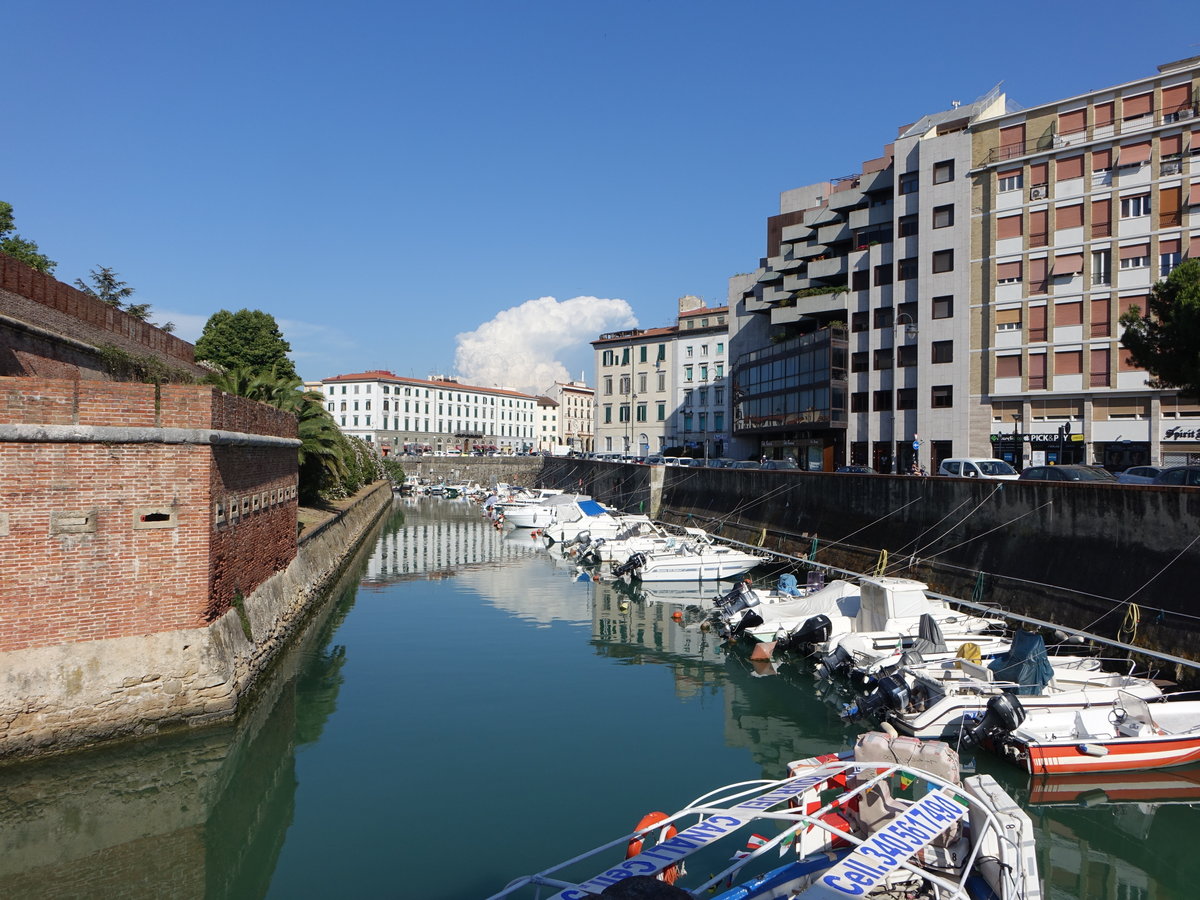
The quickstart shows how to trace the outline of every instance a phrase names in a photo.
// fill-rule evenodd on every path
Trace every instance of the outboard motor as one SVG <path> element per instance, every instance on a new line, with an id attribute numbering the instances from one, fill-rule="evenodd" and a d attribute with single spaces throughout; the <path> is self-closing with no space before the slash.
<path id="1" fill-rule="evenodd" d="M 613 568 L 612 574 L 619 577 L 632 572 L 644 566 L 646 562 L 646 556 L 642 553 L 635 551 L 627 560 L 624 564 Z"/>
<path id="2" fill-rule="evenodd" d="M 831 635 L 832 623 L 828 616 L 820 614 L 808 619 L 788 635 L 789 646 L 796 648 L 828 641 Z"/>
<path id="3" fill-rule="evenodd" d="M 836 675 L 848 673 L 852 666 L 853 660 L 851 654 L 840 645 L 820 659 L 816 668 L 817 675 L 822 678 L 831 679 Z"/>
<path id="4" fill-rule="evenodd" d="M 597 565 L 602 561 L 600 553 L 601 546 L 606 542 L 604 538 L 598 538 L 587 546 L 580 555 L 580 562 L 586 565 Z"/>
<path id="5" fill-rule="evenodd" d="M 1026 716 L 1026 712 L 1016 696 L 1011 693 L 1005 692 L 991 698 L 987 704 L 985 713 L 979 722 L 965 733 L 963 737 L 964 745 L 977 746 L 986 740 L 992 740 L 1009 734 L 1023 722 Z"/>
<path id="6" fill-rule="evenodd" d="M 895 673 L 880 680 L 874 692 L 862 698 L 857 703 L 845 705 L 840 715 L 850 721 L 866 717 L 881 717 L 890 712 L 900 712 L 908 708 L 910 697 L 908 685 L 903 676 Z"/>

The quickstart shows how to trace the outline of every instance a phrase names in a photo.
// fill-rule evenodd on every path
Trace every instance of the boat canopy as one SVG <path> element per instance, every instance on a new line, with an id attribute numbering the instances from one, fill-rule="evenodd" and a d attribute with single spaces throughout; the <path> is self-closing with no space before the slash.
<path id="1" fill-rule="evenodd" d="M 1013 682 L 1018 686 L 1014 692 L 1019 695 L 1040 695 L 1053 677 L 1053 671 L 1042 637 L 1039 633 L 1019 630 L 1013 634 L 1010 651 L 994 658 L 988 667 L 994 674 L 995 680 Z"/>
<path id="2" fill-rule="evenodd" d="M 594 500 L 582 500 L 578 502 L 579 509 L 587 516 L 598 516 L 606 513 L 605 508 L 598 502 Z"/>
<path id="3" fill-rule="evenodd" d="M 925 593 L 928 585 L 911 579 L 888 577 L 861 579 L 861 606 L 855 630 L 863 632 L 887 631 L 889 619 L 916 618 L 930 610 L 932 605 Z"/>

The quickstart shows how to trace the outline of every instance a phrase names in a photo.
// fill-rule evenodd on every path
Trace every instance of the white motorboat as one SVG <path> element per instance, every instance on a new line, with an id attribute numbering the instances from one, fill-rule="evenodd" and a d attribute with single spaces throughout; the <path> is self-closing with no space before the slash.
<path id="1" fill-rule="evenodd" d="M 1095 706 L 1111 706 L 1122 691 L 1150 702 L 1163 698 L 1161 687 L 1149 678 L 1107 671 L 1090 659 L 1076 659 L 1059 666 L 1054 665 L 1040 634 L 1020 630 L 1014 634 L 1012 651 L 986 665 L 961 658 L 955 665 L 925 670 L 901 671 L 881 679 L 873 692 L 842 711 L 847 718 L 871 717 L 885 719 L 901 733 L 922 738 L 955 738 L 970 735 L 979 725 L 990 699 L 1007 692 L 1021 695 L 1021 705 L 1029 709 L 1083 709 Z"/>
<path id="2" fill-rule="evenodd" d="M 540 502 L 534 503 L 510 504 L 500 503 L 498 505 L 503 514 L 505 522 L 519 528 L 537 528 L 551 525 L 555 522 L 559 507 L 591 498 L 583 495 L 568 495 L 560 493 L 542 498 Z"/>
<path id="3" fill-rule="evenodd" d="M 709 791 L 674 814 L 651 812 L 627 835 L 533 875 L 516 879 L 490 899 L 552 897 L 558 900 L 584 900 L 627 878 L 631 896 L 711 897 L 715 900 L 765 900 L 795 896 L 823 900 L 841 896 L 1016 900 L 1041 900 L 1032 820 L 989 774 L 961 777 L 958 754 L 946 744 L 870 733 L 860 735 L 852 750 L 791 762 L 785 779 L 742 782 Z M 614 862 L 611 854 L 624 843 L 626 860 Z"/>
<path id="4" fill-rule="evenodd" d="M 715 542 L 704 532 L 698 529 L 688 529 L 687 539 L 679 541 L 673 547 L 631 554 L 623 564 L 613 567 L 612 572 L 615 576 L 629 575 L 644 582 L 670 581 L 674 582 L 699 581 L 713 581 L 738 577 L 766 561 L 768 557 L 746 552 L 733 547 Z"/>
<path id="5" fill-rule="evenodd" d="M 600 537 L 612 537 L 635 519 L 648 522 L 650 517 L 621 514 L 603 504 L 591 499 L 579 499 L 556 506 L 555 521 L 545 526 L 539 526 L 539 530 L 547 545 L 576 541 L 580 543 Z"/>

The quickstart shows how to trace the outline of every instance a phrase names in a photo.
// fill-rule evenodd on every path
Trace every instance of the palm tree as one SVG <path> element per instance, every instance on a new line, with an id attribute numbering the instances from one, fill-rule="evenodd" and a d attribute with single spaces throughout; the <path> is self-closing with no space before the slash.
<path id="1" fill-rule="evenodd" d="M 346 459 L 347 448 L 344 437 L 323 405 L 323 397 L 315 392 L 303 391 L 300 379 L 279 375 L 273 367 L 260 373 L 246 367 L 210 374 L 208 381 L 219 389 L 234 395 L 254 399 L 295 415 L 297 419 L 298 437 L 301 443 L 298 453 L 300 494 L 303 503 L 318 500 L 323 487 L 343 482 L 348 473 Z"/>

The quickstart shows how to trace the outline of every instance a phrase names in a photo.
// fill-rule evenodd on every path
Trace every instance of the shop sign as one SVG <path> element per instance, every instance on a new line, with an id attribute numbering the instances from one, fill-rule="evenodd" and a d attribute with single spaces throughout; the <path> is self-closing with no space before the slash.
<path id="1" fill-rule="evenodd" d="M 1068 440 L 1074 442 L 1083 442 L 1085 439 L 1083 434 L 1074 433 L 1064 436 L 1057 433 L 1023 433 L 1015 435 L 1018 440 L 1032 444 L 1057 444 L 1061 441 Z M 1014 436 L 1011 432 L 989 435 L 992 443 L 1013 440 Z"/>
<path id="2" fill-rule="evenodd" d="M 1163 441 L 1191 441 L 1200 440 L 1200 427 L 1190 427 L 1174 426 L 1165 430 L 1163 437 Z"/>

